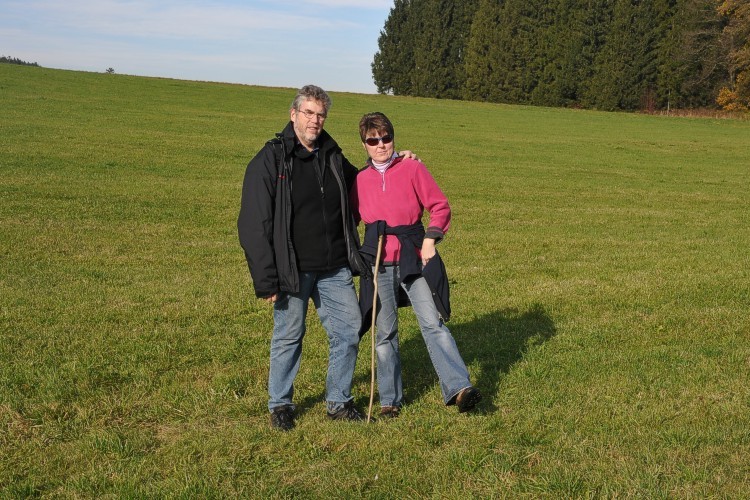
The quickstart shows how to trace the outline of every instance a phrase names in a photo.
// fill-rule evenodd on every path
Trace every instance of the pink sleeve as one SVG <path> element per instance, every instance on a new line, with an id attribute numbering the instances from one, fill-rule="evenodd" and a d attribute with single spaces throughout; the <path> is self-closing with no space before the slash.
<path id="1" fill-rule="evenodd" d="M 447 198 L 427 169 L 422 163 L 418 162 L 414 172 L 414 185 L 415 191 L 420 201 L 424 208 L 429 214 L 429 221 L 428 234 L 432 228 L 440 231 L 441 235 L 446 233 L 450 225 L 451 211 Z"/>

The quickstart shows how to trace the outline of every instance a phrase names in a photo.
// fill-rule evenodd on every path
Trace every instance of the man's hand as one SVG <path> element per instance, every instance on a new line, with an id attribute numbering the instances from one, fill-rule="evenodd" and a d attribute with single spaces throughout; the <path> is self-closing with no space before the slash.
<path id="1" fill-rule="evenodd" d="M 413 152 L 410 150 L 406 150 L 398 153 L 398 155 L 404 157 L 408 159 L 412 159 L 417 161 L 421 161 L 417 155 Z"/>
<path id="2" fill-rule="evenodd" d="M 272 295 L 272 296 L 264 298 L 264 300 L 270 303 L 274 303 L 276 302 L 278 298 L 278 294 L 277 294 Z"/>

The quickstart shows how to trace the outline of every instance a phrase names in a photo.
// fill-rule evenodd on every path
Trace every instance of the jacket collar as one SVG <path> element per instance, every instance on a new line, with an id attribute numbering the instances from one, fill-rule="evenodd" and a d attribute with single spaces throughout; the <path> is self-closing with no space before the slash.
<path id="1" fill-rule="evenodd" d="M 319 136 L 317 143 L 319 154 L 325 156 L 330 150 L 341 151 L 340 147 L 332 137 L 328 133 L 324 128 Z M 285 142 L 285 147 L 287 154 L 291 154 L 291 153 L 298 142 L 294 129 L 293 123 L 290 120 L 278 137 Z"/>

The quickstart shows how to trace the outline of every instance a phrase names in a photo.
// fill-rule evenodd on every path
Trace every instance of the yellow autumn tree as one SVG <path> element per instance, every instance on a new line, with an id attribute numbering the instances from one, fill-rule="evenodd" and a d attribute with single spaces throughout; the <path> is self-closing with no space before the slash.
<path id="1" fill-rule="evenodd" d="M 727 23 L 723 31 L 723 37 L 727 50 L 730 87 L 725 87 L 721 89 L 717 97 L 716 101 L 723 109 L 731 111 L 745 111 L 750 110 L 750 0 L 717 0 L 719 14 L 725 17 Z"/>

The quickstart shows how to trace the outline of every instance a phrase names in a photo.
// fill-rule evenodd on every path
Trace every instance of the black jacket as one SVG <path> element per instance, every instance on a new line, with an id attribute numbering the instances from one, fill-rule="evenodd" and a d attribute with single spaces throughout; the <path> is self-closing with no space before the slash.
<path id="1" fill-rule="evenodd" d="M 396 235 L 401 241 L 401 251 L 399 263 L 401 282 L 408 282 L 421 276 L 425 279 L 432 293 L 433 300 L 442 321 L 447 322 L 450 318 L 451 311 L 449 283 L 445 266 L 438 253 L 423 267 L 415 249 L 421 247 L 425 234 L 424 226 L 419 222 L 410 226 L 402 226 L 390 227 L 384 221 L 380 220 L 366 225 L 364 239 L 360 251 L 364 259 L 370 266 L 374 266 L 377 254 L 378 236 L 387 234 Z M 359 332 L 360 339 L 372 326 L 372 311 L 374 295 L 374 277 L 364 274 L 360 280 L 359 305 L 362 317 L 362 322 Z M 399 287 L 396 299 L 398 307 L 407 307 L 411 305 L 408 296 L 403 288 Z M 379 313 L 380 301 L 378 296 L 376 305 Z"/>
<path id="2" fill-rule="evenodd" d="M 347 263 L 354 274 L 368 273 L 368 269 L 358 253 L 358 236 L 348 202 L 349 189 L 357 173 L 357 169 L 346 160 L 337 144 L 325 130 L 318 138 L 318 157 L 325 170 L 328 181 L 334 180 L 338 187 L 339 203 L 334 205 L 336 214 L 329 214 L 331 205 L 319 204 L 317 214 L 303 214 L 313 219 L 316 215 L 322 220 L 338 220 L 341 225 L 340 238 L 328 238 L 313 234 L 313 250 L 305 248 L 310 240 L 303 235 L 293 236 L 295 203 L 300 197 L 294 196 L 293 187 L 299 190 L 322 189 L 306 181 L 294 187 L 293 179 L 297 141 L 291 121 L 276 138 L 268 142 L 248 164 L 243 183 L 241 207 L 237 223 L 239 236 L 251 274 L 256 296 L 269 297 L 278 292 L 290 292 L 295 293 L 299 291 L 300 253 L 313 251 L 315 258 L 320 252 L 319 241 L 326 241 L 336 248 L 329 248 L 326 254 L 344 256 L 343 259 L 333 259 L 329 270 L 324 263 L 315 263 L 315 271 L 331 270 Z"/>

